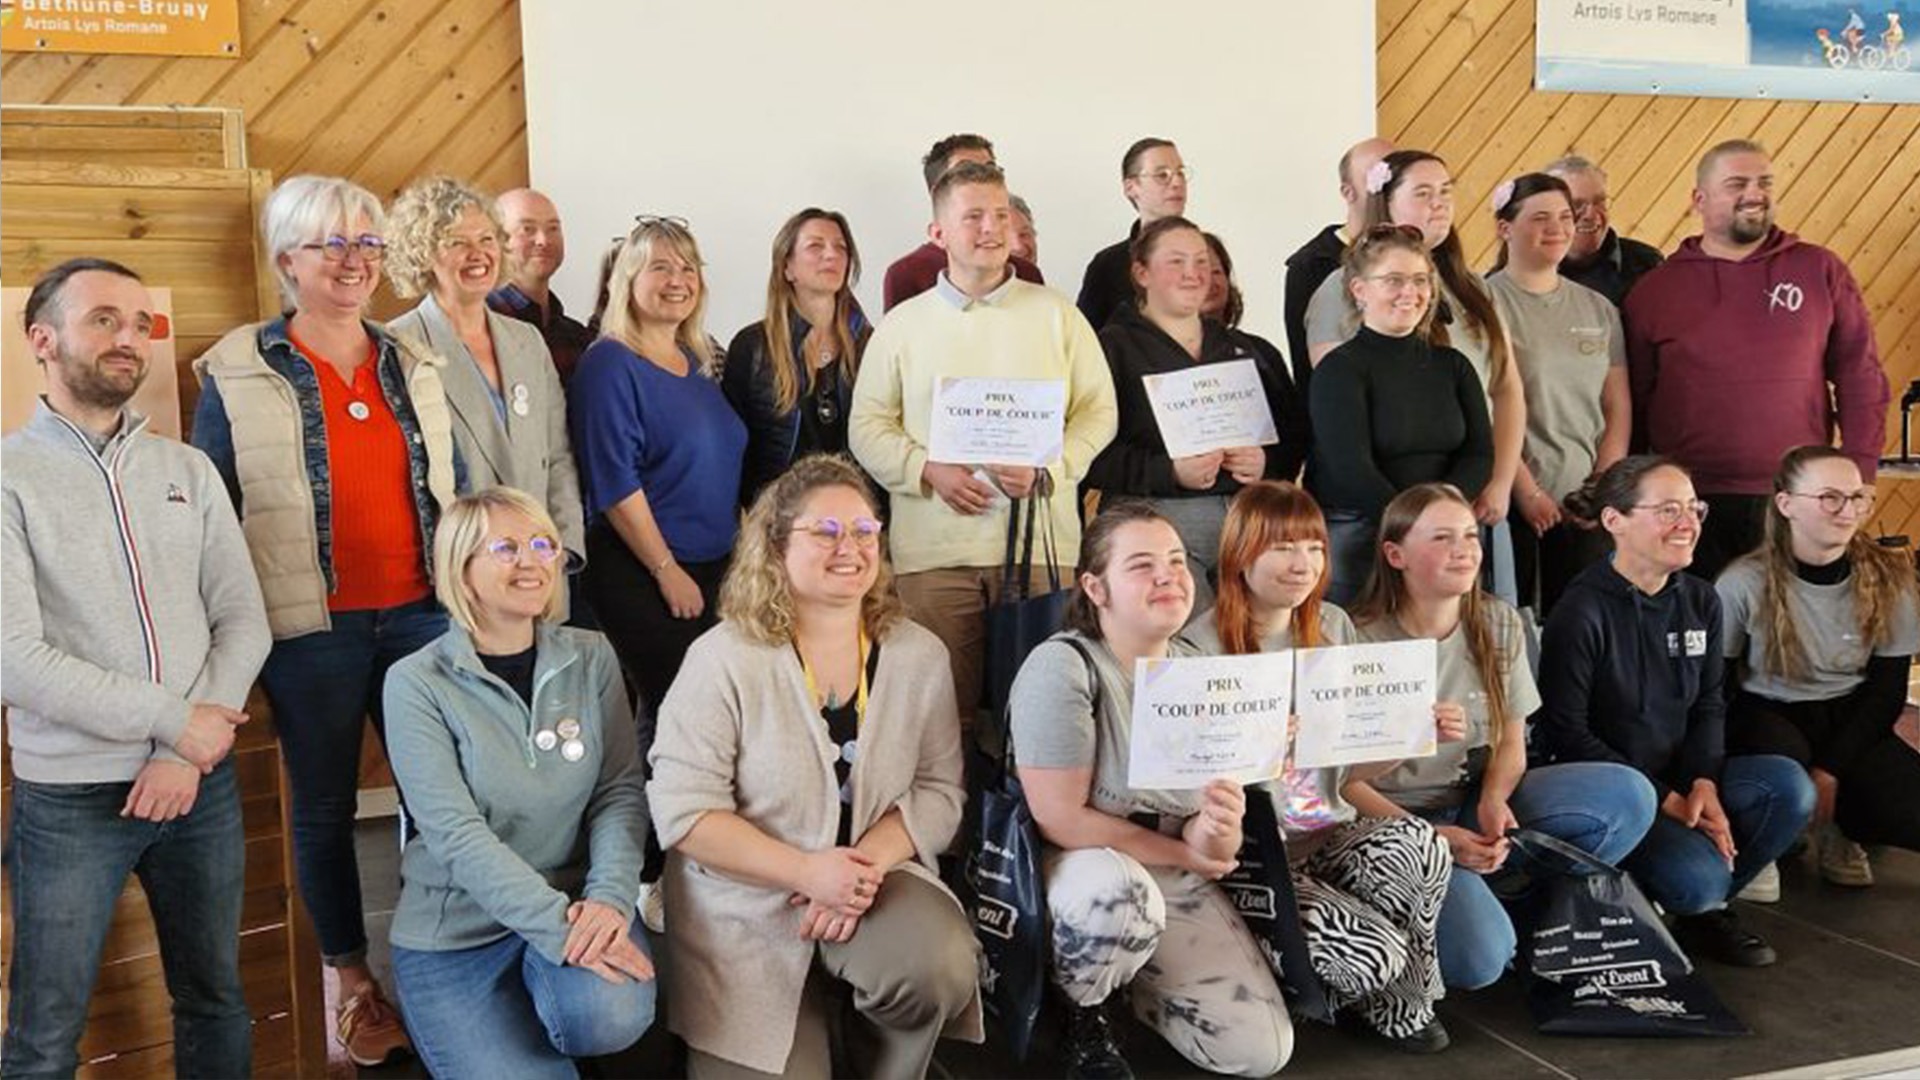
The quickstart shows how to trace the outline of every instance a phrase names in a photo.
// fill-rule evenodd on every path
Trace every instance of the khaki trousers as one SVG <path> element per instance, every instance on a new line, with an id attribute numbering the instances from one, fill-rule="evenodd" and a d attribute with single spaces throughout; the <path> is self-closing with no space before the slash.
<path id="1" fill-rule="evenodd" d="M 1003 589 L 1003 569 L 996 566 L 945 568 L 898 575 L 897 586 L 908 616 L 934 633 L 949 650 L 959 718 L 964 730 L 972 727 L 982 698 L 986 649 L 986 611 L 1000 600 Z M 1036 595 L 1050 587 L 1045 567 L 1035 565 L 1028 585 Z M 1061 567 L 1057 569 L 1062 588 L 1074 582 L 1072 567 Z"/>

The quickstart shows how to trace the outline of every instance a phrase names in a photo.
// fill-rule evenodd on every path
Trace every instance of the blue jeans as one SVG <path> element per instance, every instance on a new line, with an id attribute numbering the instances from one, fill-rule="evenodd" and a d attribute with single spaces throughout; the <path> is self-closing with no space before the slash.
<path id="1" fill-rule="evenodd" d="M 106 936 L 129 872 L 140 877 L 156 927 L 166 984 L 173 1001 L 175 1067 L 180 1076 L 249 1076 L 251 1072 L 251 1021 L 243 995 L 238 959 L 244 876 L 244 837 L 235 771 L 229 760 L 202 778 L 193 810 L 168 823 L 120 817 L 132 783 L 42 784 L 15 779 L 6 856 L 10 877 L 14 944 L 4 1049 L 0 1053 L 0 1076 L 73 1076 Z"/>
<path id="2" fill-rule="evenodd" d="M 1645 839 L 1623 863 L 1652 899 L 1675 914 L 1690 915 L 1721 908 L 1765 867 L 1784 854 L 1807 824 L 1814 806 L 1815 790 L 1804 769 L 1792 759 L 1778 755 L 1728 756 L 1718 785 L 1719 797 L 1728 818 L 1737 854 L 1731 870 L 1706 834 L 1660 813 Z"/>
<path id="3" fill-rule="evenodd" d="M 571 1059 L 616 1053 L 636 1043 L 654 1021 L 656 990 L 654 981 L 611 984 L 584 968 L 554 965 L 518 935 L 510 933 L 494 943 L 462 950 L 424 951 L 395 946 L 392 959 L 402 1008 L 416 1050 L 433 1075 L 448 1080 L 571 1078 L 577 1075 Z M 631 938 L 651 955 L 644 931 L 637 920 L 628 928 Z"/>
<path id="4" fill-rule="evenodd" d="M 260 677 L 269 698 L 291 790 L 290 811 L 299 888 L 314 923 L 325 963 L 335 967 L 364 962 L 366 939 L 354 828 L 364 718 L 371 716 L 375 730 L 384 739 L 382 692 L 385 676 L 392 664 L 441 636 L 449 624 L 445 613 L 431 597 L 388 609 L 331 613 L 331 630 L 275 642 Z"/>
<path id="5" fill-rule="evenodd" d="M 1574 845 L 1606 862 L 1617 862 L 1639 845 L 1657 813 L 1653 787 L 1640 772 L 1627 766 L 1597 762 L 1578 762 L 1528 769 L 1508 802 L 1521 827 L 1537 830 Z M 1455 866 L 1440 914 L 1436 941 L 1443 981 L 1449 988 L 1476 990 L 1497 981 L 1514 958 L 1519 938 L 1512 918 L 1481 874 Z M 1454 824 L 1478 830 L 1477 807 L 1480 791 L 1476 785 L 1458 808 L 1423 815 L 1438 825 Z M 1499 873 L 1531 869 L 1525 856 L 1515 851 Z M 1536 868 L 1545 873 L 1567 872 L 1567 866 Z"/>

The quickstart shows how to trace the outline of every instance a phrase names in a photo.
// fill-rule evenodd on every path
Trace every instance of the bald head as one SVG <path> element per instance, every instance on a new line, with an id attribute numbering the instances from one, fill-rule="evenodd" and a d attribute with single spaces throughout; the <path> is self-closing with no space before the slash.
<path id="1" fill-rule="evenodd" d="M 1374 165 L 1396 150 L 1396 146 L 1389 140 L 1379 137 L 1372 137 L 1354 144 L 1341 156 L 1339 164 L 1340 193 L 1348 208 L 1348 221 L 1350 228 L 1357 228 L 1363 217 L 1367 194 L 1364 182 L 1365 175 Z"/>
<path id="2" fill-rule="evenodd" d="M 514 285 L 531 298 L 544 302 L 551 277 L 562 265 L 565 255 L 564 235 L 558 210 L 549 196 L 530 188 L 518 188 L 500 194 L 495 201 L 495 209 L 507 234 L 508 274 Z"/>

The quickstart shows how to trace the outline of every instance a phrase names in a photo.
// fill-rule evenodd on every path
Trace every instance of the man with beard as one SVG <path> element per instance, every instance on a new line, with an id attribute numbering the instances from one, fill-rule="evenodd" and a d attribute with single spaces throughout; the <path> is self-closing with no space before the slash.
<path id="1" fill-rule="evenodd" d="M 262 597 L 237 518 L 212 462 L 193 447 L 146 432 L 146 420 L 126 405 L 147 375 L 154 317 L 148 292 L 131 269 L 102 259 L 75 259 L 46 272 L 31 291 L 24 317 L 30 348 L 47 373 L 47 389 L 29 423 L 4 440 L 4 644 L 0 656 L 15 778 L 6 855 L 11 881 L 14 950 L 4 1051 L 5 1075 L 73 1075 L 105 938 L 128 873 L 138 874 L 152 912 L 173 1004 L 175 1069 L 182 1076 L 250 1075 L 252 1034 L 238 964 L 245 836 L 231 751 L 245 699 L 272 643 Z"/>
<path id="2" fill-rule="evenodd" d="M 1831 443 L 1837 426 L 1841 447 L 1871 483 L 1883 442 L 1889 390 L 1860 288 L 1839 256 L 1774 226 L 1772 163 L 1760 144 L 1732 139 L 1712 147 L 1699 162 L 1691 204 L 1702 220 L 1702 234 L 1686 239 L 1668 261 L 1647 273 L 1627 298 L 1624 314 L 1637 446 L 1672 457 L 1688 468 L 1710 508 L 1690 569 L 1710 580 L 1730 561 L 1758 546 L 1771 479 L 1785 450 L 1796 445 Z"/>
<path id="3" fill-rule="evenodd" d="M 563 384 L 570 380 L 576 362 L 595 337 L 585 325 L 567 315 L 559 297 L 550 291 L 550 282 L 565 260 L 565 238 L 557 208 L 545 194 L 529 188 L 521 188 L 502 193 L 493 203 L 506 235 L 506 280 L 489 294 L 486 302 L 494 311 L 530 323 L 541 332 Z"/>
<path id="4" fill-rule="evenodd" d="M 1657 248 L 1637 240 L 1619 236 L 1610 224 L 1607 174 L 1591 161 L 1575 154 L 1552 161 L 1542 171 L 1568 183 L 1576 223 L 1570 246 L 1558 269 L 1563 277 L 1601 293 L 1618 307 L 1641 276 L 1661 263 L 1664 257 Z"/>

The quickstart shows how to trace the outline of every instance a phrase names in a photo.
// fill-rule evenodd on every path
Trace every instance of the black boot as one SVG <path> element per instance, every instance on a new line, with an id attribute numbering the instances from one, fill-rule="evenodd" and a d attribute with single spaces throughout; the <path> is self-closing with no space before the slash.
<path id="1" fill-rule="evenodd" d="M 1118 1046 L 1106 1015 L 1104 1005 L 1080 1006 L 1067 1002 L 1065 1006 L 1066 1018 L 1066 1042 L 1063 1049 L 1067 1064 L 1066 1076 L 1075 1080 L 1132 1080 L 1133 1074 Z"/>
<path id="2" fill-rule="evenodd" d="M 1680 917 L 1675 923 L 1681 939 L 1690 948 L 1728 965 L 1746 967 L 1758 967 L 1774 964 L 1776 953 L 1761 937 L 1742 927 L 1734 910 L 1730 907 L 1695 915 Z"/>

